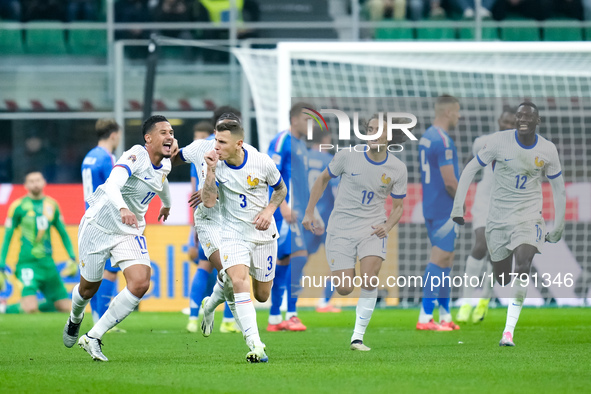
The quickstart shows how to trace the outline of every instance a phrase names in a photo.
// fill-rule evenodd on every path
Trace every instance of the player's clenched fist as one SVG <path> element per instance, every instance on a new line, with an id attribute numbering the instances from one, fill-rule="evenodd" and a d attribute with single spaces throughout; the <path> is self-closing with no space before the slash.
<path id="1" fill-rule="evenodd" d="M 263 231 L 267 230 L 270 226 L 272 218 L 273 213 L 269 209 L 265 208 L 254 218 L 253 223 L 254 225 L 255 223 L 255 229 L 262 231 Z"/>
<path id="2" fill-rule="evenodd" d="M 138 230 L 139 228 L 137 218 L 134 213 L 132 213 L 129 209 L 125 208 L 121 208 L 123 209 L 120 209 L 120 212 L 122 223 L 133 227 L 134 225 Z"/>
<path id="3" fill-rule="evenodd" d="M 204 158 L 208 168 L 214 170 L 217 164 L 219 156 L 216 152 L 215 150 L 211 150 L 211 151 L 206 154 L 205 154 Z"/>
<path id="4" fill-rule="evenodd" d="M 323 226 L 319 225 L 318 221 L 317 220 L 314 216 L 313 214 L 306 213 L 302 222 L 302 226 L 303 225 L 305 229 L 310 231 L 315 235 L 320 235 L 324 232 Z"/>

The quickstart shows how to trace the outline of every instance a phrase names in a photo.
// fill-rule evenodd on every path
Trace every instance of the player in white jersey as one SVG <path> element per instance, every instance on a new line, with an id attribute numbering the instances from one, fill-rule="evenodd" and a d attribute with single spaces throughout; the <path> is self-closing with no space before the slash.
<path id="1" fill-rule="evenodd" d="M 492 165 L 488 164 L 484 169 L 481 181 L 477 185 L 474 201 L 471 211 L 472 217 L 472 226 L 474 233 L 474 241 L 472 250 L 466 261 L 466 268 L 465 272 L 467 277 L 479 277 L 487 260 L 487 248 L 485 234 L 485 227 L 489 209 L 489 203 L 494 181 L 494 177 L 492 169 Z M 464 302 L 457 313 L 456 322 L 467 323 L 472 313 L 472 322 L 477 323 L 483 320 L 488 310 L 488 305 L 493 294 L 493 287 L 489 285 L 483 285 L 482 295 L 473 313 L 471 301 L 474 289 L 469 282 L 464 284 L 462 296 Z M 505 106 L 501 115 L 497 121 L 500 130 L 515 130 L 515 109 L 509 106 Z M 486 134 L 475 139 L 472 150 L 474 158 L 478 153 L 486 144 L 493 134 Z"/>
<path id="2" fill-rule="evenodd" d="M 367 351 L 371 349 L 363 344 L 363 337 L 375 307 L 378 292 L 376 280 L 386 253 L 387 237 L 389 232 L 398 222 L 402 215 L 403 199 L 406 195 L 407 183 L 407 169 L 404 163 L 387 151 L 386 147 L 388 143 L 386 129 L 387 125 L 384 120 L 381 136 L 351 150 L 341 150 L 335 156 L 313 185 L 303 221 L 304 227 L 319 236 L 317 223 L 314 217 L 314 210 L 318 201 L 324 192 L 331 178 L 341 177 L 334 207 L 328 222 L 326 244 L 326 255 L 337 292 L 342 295 L 349 295 L 353 290 L 353 282 L 357 257 L 360 261 L 360 276 L 364 278 L 357 306 L 355 327 L 350 346 L 352 350 Z M 368 123 L 367 134 L 372 135 L 378 133 L 380 119 L 374 115 Z M 393 196 L 393 206 L 390 215 L 386 218 L 384 204 L 388 196 Z"/>
<path id="3" fill-rule="evenodd" d="M 106 182 L 95 191 L 88 200 L 89 206 L 81 222 L 78 237 L 81 281 L 72 291 L 72 310 L 63 332 L 63 339 L 65 346 L 70 347 L 76 342 L 86 306 L 100 285 L 106 260 L 110 258 L 112 266 L 119 266 L 123 272 L 127 285 L 111 302 L 108 309 L 90 331 L 79 339 L 78 344 L 91 355 L 94 360 L 108 361 L 101 349 L 101 338 L 110 329 L 122 321 L 134 310 L 149 287 L 151 274 L 150 261 L 146 241 L 143 235 L 145 227 L 145 215 L 154 196 L 158 194 L 163 204 L 157 220 L 166 220 L 169 214 L 171 202 L 167 176 L 171 169 L 170 157 L 177 145 L 172 127 L 165 117 L 156 115 L 145 120 L 142 128 L 145 146 L 136 145 L 124 153 L 117 162 Z"/>
<path id="4" fill-rule="evenodd" d="M 232 288 L 237 320 L 250 350 L 246 356 L 248 362 L 267 362 L 268 358 L 265 352 L 265 345 L 261 342 L 256 320 L 256 313 L 250 297 L 250 284 L 249 273 L 252 279 L 254 297 L 260 302 L 265 302 L 270 294 L 276 265 L 278 232 L 272 215 L 286 197 L 287 189 L 279 172 L 271 158 L 251 147 L 245 148 L 243 142 L 244 132 L 239 120 L 217 123 L 215 149 L 205 155 L 207 171 L 201 195 L 204 205 L 209 208 L 215 206 L 219 190 L 219 203 L 223 224 L 221 235 L 220 253 L 225 277 L 224 285 L 227 299 Z M 203 305 L 204 315 L 211 313 L 210 299 L 206 298 Z M 267 187 L 272 187 L 274 191 L 269 200 Z"/>
<path id="5" fill-rule="evenodd" d="M 554 243 L 559 241 L 563 234 L 566 204 L 565 188 L 558 153 L 554 144 L 536 133 L 540 120 L 538 108 L 532 103 L 524 102 L 517 108 L 516 119 L 517 129 L 495 133 L 472 161 L 465 168 L 460 179 L 451 216 L 456 223 L 463 224 L 463 208 L 468 188 L 475 174 L 481 168 L 493 162 L 494 182 L 485 232 L 488 249 L 493 266 L 494 275 L 500 284 L 511 286 L 514 297 L 509 303 L 506 324 L 499 346 L 514 346 L 513 337 L 514 331 L 527 291 L 532 260 L 536 253 L 541 253 L 545 241 Z M 545 234 L 545 225 L 542 215 L 542 178 L 544 174 L 549 179 L 553 192 L 555 212 L 555 226 L 551 233 Z M 513 257 L 515 257 L 515 269 L 511 270 Z M 518 274 L 517 278 L 509 276 L 513 272 Z"/>

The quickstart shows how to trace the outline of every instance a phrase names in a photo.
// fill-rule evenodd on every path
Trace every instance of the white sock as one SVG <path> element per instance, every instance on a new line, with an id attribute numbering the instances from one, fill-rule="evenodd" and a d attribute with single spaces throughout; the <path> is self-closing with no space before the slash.
<path id="1" fill-rule="evenodd" d="M 431 313 L 430 315 L 426 314 L 424 310 L 422 304 L 420 310 L 419 318 L 418 322 L 422 324 L 428 323 L 433 317 L 433 316 Z"/>
<path id="2" fill-rule="evenodd" d="M 519 318 L 519 317 L 527 291 L 527 287 L 521 287 L 527 283 L 518 278 L 514 281 L 515 294 L 515 298 L 511 299 L 508 308 L 507 313 L 506 324 L 504 332 L 509 332 L 513 335 L 515 327 Z"/>
<path id="3" fill-rule="evenodd" d="M 71 321 L 76 324 L 81 322 L 83 318 L 84 311 L 87 305 L 90 301 L 90 299 L 87 300 L 82 297 L 79 292 L 79 283 L 73 288 L 72 295 L 72 310 L 70 316 Z"/>
<path id="4" fill-rule="evenodd" d="M 96 324 L 92 328 L 88 333 L 88 336 L 99 339 L 110 329 L 125 319 L 131 312 L 135 310 L 141 299 L 132 294 L 126 286 L 111 302 L 108 309 Z"/>
<path id="5" fill-rule="evenodd" d="M 234 294 L 237 320 L 239 320 L 241 325 L 244 337 L 248 346 L 251 348 L 256 345 L 262 345 L 259 334 L 256 318 L 256 311 L 250 297 L 250 293 L 246 292 Z"/>
<path id="6" fill-rule="evenodd" d="M 324 308 L 328 306 L 329 304 L 324 297 L 323 297 L 319 299 L 317 305 L 318 308 Z"/>
<path id="7" fill-rule="evenodd" d="M 234 302 L 235 301 L 227 301 L 227 303 L 234 317 L 234 320 L 236 324 L 241 331 L 243 331 L 240 321 L 237 316 L 238 316 L 236 310 L 236 306 Z"/>
<path id="8" fill-rule="evenodd" d="M 298 317 L 297 312 L 286 312 L 286 320 L 289 320 L 293 317 Z"/>
<path id="9" fill-rule="evenodd" d="M 278 315 L 269 315 L 268 322 L 270 324 L 275 325 L 280 324 L 283 320 L 282 315 L 280 314 Z"/>
<path id="10" fill-rule="evenodd" d="M 487 277 L 484 282 L 483 285 L 482 289 L 481 298 L 488 299 L 492 298 L 494 295 L 494 284 L 495 286 L 494 278 L 492 284 L 489 276 L 487 276 Z M 486 266 L 491 269 L 490 270 L 491 273 L 492 271 L 492 266 L 490 263 Z M 486 274 L 488 275 L 489 271 Z"/>
<path id="11" fill-rule="evenodd" d="M 440 322 L 445 322 L 447 323 L 452 321 L 452 317 L 451 313 L 447 311 L 440 305 L 439 308 L 439 318 Z"/>
<path id="12" fill-rule="evenodd" d="M 464 283 L 464 286 L 462 290 L 462 298 L 464 298 L 466 303 L 470 302 L 469 299 L 473 298 L 474 287 L 470 286 L 471 281 L 470 280 L 471 277 L 479 277 L 482 271 L 484 264 L 486 260 L 486 257 L 482 259 L 478 260 L 470 255 L 466 261 L 466 266 L 465 273 L 467 277 L 467 283 Z"/>
<path id="13" fill-rule="evenodd" d="M 221 282 L 218 278 L 208 301 L 203 308 L 205 313 L 211 313 L 221 304 L 226 300 L 224 293 L 224 287 Z"/>
<path id="14" fill-rule="evenodd" d="M 377 288 L 368 290 L 362 288 L 356 309 L 356 318 L 354 331 L 351 339 L 351 343 L 355 340 L 362 340 L 370 320 L 375 307 L 378 293 Z"/>

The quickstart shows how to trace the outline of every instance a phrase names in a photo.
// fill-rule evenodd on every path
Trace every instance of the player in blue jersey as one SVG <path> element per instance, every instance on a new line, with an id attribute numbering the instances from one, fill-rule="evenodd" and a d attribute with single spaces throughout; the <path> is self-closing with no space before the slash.
<path id="1" fill-rule="evenodd" d="M 305 103 L 300 102 L 293 105 L 290 111 L 290 129 L 281 132 L 272 140 L 268 152 L 279 170 L 284 181 L 288 188 L 288 195 L 286 199 L 275 212 L 274 216 L 279 233 L 277 263 L 274 282 L 271 294 L 271 306 L 267 331 L 305 331 L 306 327 L 297 316 L 296 304 L 301 287 L 300 281 L 304 267 L 307 262 L 308 256 L 303 236 L 304 232 L 301 223 L 309 197 L 309 191 L 307 177 L 307 147 L 302 138 L 306 137 L 308 115 L 303 112 L 304 107 L 312 107 Z M 282 319 L 280 308 L 285 290 L 287 290 L 287 307 L 286 320 Z"/>
<path id="2" fill-rule="evenodd" d="M 213 288 L 218 271 L 214 268 L 212 264 L 208 259 L 200 243 L 196 244 L 195 230 L 192 227 L 189 239 L 189 253 L 191 260 L 198 264 L 198 268 L 192 280 L 190 292 L 190 304 L 189 321 L 186 330 L 195 334 L 198 330 L 198 318 L 201 304 L 205 295 L 212 293 Z M 215 137 L 213 124 L 208 121 L 203 121 L 198 123 L 194 127 L 194 140 L 204 139 L 212 141 Z M 241 332 L 235 325 L 235 321 L 231 311 L 226 303 L 222 324 L 219 331 L 223 333 Z M 191 180 L 192 190 L 195 191 L 199 189 L 199 179 L 195 165 L 191 162 Z M 220 114 L 216 110 L 213 120 L 216 121 Z M 235 111 L 239 111 L 230 107 L 221 107 L 226 111 L 229 109 Z"/>
<path id="3" fill-rule="evenodd" d="M 460 328 L 453 322 L 449 308 L 451 287 L 448 279 L 441 279 L 449 276 L 453 264 L 456 233 L 456 225 L 450 217 L 459 177 L 459 168 L 457 151 L 453 140 L 448 132 L 456 126 L 460 118 L 460 103 L 454 96 L 443 95 L 437 98 L 435 105 L 435 118 L 432 124 L 421 137 L 419 144 L 419 153 L 423 198 L 423 214 L 429 238 L 432 245 L 430 259 L 426 268 L 423 285 L 423 296 L 421 309 L 416 329 L 421 330 L 450 331 Z M 434 307 L 436 302 L 440 303 L 439 324 L 434 321 L 433 316 Z M 432 277 L 438 277 L 441 281 L 433 280 Z"/>
<path id="4" fill-rule="evenodd" d="M 88 208 L 87 200 L 94 191 L 107 180 L 116 161 L 113 152 L 118 146 L 121 136 L 120 128 L 116 121 L 112 119 L 99 119 L 96 123 L 95 128 L 98 139 L 98 145 L 87 153 L 81 166 L 85 205 Z M 112 298 L 117 295 L 117 272 L 121 272 L 120 268 L 111 266 L 110 260 L 107 260 L 105 266 L 102 282 L 97 292 L 92 298 L 90 302 L 93 320 L 95 324 L 107 310 Z M 121 328 L 114 327 L 111 331 L 124 332 Z"/>
<path id="5" fill-rule="evenodd" d="M 320 144 L 331 144 L 331 136 L 327 133 L 323 133 L 319 130 L 314 130 L 312 145 L 308 152 L 308 182 L 310 190 L 321 173 L 327 168 L 329 163 L 333 159 L 333 155 L 326 152 L 320 151 Z M 335 198 L 340 178 L 333 178 L 329 181 L 328 192 L 324 193 L 318 202 L 316 207 L 323 222 L 327 224 L 331 213 L 334 207 Z M 304 231 L 304 240 L 307 247 L 309 257 L 317 252 L 321 244 L 325 244 L 326 236 L 326 231 L 321 235 L 316 235 L 310 231 Z M 316 311 L 322 313 L 327 313 L 331 312 L 336 313 L 340 312 L 341 310 L 329 304 L 334 289 L 329 282 L 325 288 L 323 297 L 319 299 L 318 305 Z"/>

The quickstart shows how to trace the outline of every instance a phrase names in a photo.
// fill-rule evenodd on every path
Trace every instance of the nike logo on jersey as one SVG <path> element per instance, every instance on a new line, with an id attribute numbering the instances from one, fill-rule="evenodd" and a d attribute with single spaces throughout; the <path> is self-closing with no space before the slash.
<path id="1" fill-rule="evenodd" d="M 149 180 L 153 178 L 145 177 L 144 176 L 144 180 Z"/>
<path id="2" fill-rule="evenodd" d="M 141 251 L 141 254 L 145 254 L 148 252 L 146 251 Z"/>
<path id="3" fill-rule="evenodd" d="M 218 181 L 219 184 L 223 184 L 227 182 L 229 180 L 220 181 L 222 180 Z"/>
<path id="4" fill-rule="evenodd" d="M 514 160 L 513 158 L 509 159 L 505 158 L 504 160 L 505 162 L 509 161 Z"/>
<path id="5" fill-rule="evenodd" d="M 361 175 L 361 173 L 351 173 L 351 176 L 356 176 Z"/>

